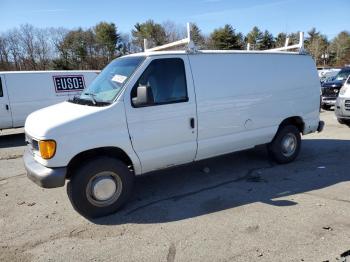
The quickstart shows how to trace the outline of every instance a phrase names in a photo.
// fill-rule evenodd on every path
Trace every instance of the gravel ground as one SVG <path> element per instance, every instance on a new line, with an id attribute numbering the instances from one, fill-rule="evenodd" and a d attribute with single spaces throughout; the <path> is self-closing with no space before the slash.
<path id="1" fill-rule="evenodd" d="M 132 199 L 122 211 L 111 216 L 91 221 L 87 220 L 74 211 L 67 197 L 65 188 L 45 190 L 37 186 L 26 178 L 21 157 L 24 150 L 24 136 L 21 129 L 0 132 L 0 261 L 174 261 L 345 261 L 350 245 L 350 171 L 350 130 L 348 126 L 338 124 L 332 111 L 322 112 L 321 117 L 326 123 L 324 132 L 303 137 L 302 151 L 296 161 L 287 165 L 277 165 L 268 161 L 266 152 L 263 147 L 216 158 L 138 178 Z"/>

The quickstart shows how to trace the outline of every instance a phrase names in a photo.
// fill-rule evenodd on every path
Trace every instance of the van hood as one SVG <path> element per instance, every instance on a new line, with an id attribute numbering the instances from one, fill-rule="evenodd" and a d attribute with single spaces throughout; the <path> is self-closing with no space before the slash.
<path id="1" fill-rule="evenodd" d="M 339 88 L 344 84 L 345 80 L 336 80 L 328 82 L 322 84 L 322 87 L 331 88 Z"/>
<path id="2" fill-rule="evenodd" d="M 72 129 L 62 128 L 63 127 L 71 126 L 74 123 L 76 127 L 79 119 L 80 120 L 105 110 L 106 107 L 98 107 L 76 104 L 69 102 L 63 102 L 39 110 L 32 113 L 27 117 L 25 124 L 25 133 L 35 138 L 39 139 L 48 138 L 52 138 L 54 132 L 58 132 L 62 135 L 69 133 L 73 131 Z"/>

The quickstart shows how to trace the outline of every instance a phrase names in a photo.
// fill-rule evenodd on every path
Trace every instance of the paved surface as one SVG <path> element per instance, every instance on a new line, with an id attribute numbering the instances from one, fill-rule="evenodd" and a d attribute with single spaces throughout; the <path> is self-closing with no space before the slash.
<path id="1" fill-rule="evenodd" d="M 26 178 L 21 158 L 24 148 L 24 136 L 20 130 L 2 132 L 0 138 L 0 261 L 208 261 L 345 261 L 346 253 L 350 248 L 350 128 L 336 123 L 333 111 L 320 114 L 327 124 L 323 133 L 305 136 L 301 153 L 296 161 L 287 165 L 276 165 L 268 161 L 264 148 L 236 153 L 137 179 L 135 191 L 130 203 L 118 214 L 89 222 L 74 211 L 66 195 L 65 188 L 46 190 L 38 187 Z"/>

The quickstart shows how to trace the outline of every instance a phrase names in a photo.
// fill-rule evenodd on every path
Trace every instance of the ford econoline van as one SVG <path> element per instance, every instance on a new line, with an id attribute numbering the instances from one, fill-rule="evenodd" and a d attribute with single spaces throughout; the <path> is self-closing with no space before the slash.
<path id="1" fill-rule="evenodd" d="M 265 144 L 272 158 L 282 164 L 291 162 L 297 157 L 301 147 L 301 135 L 323 130 L 323 123 L 319 119 L 320 95 L 320 83 L 313 58 L 301 52 L 289 52 L 277 50 L 267 51 L 199 51 L 191 49 L 184 51 L 159 51 L 151 50 L 118 58 L 109 64 L 79 97 L 32 113 L 26 120 L 25 129 L 28 145 L 24 158 L 25 165 L 29 178 L 43 188 L 63 187 L 68 180 L 68 193 L 75 208 L 85 217 L 97 217 L 115 212 L 126 202 L 132 190 L 134 177 L 147 173 Z"/>

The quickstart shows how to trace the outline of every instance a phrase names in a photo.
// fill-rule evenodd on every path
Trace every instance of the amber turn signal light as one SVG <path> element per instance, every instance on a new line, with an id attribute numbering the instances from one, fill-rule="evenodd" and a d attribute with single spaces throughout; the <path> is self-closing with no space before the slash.
<path id="1" fill-rule="evenodd" d="M 43 141 L 39 141 L 39 150 L 42 158 L 45 159 L 50 159 L 55 155 L 56 149 L 56 142 L 53 140 L 41 140 Z"/>

